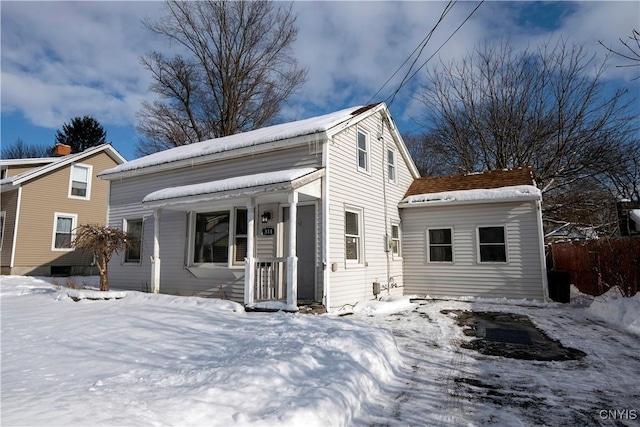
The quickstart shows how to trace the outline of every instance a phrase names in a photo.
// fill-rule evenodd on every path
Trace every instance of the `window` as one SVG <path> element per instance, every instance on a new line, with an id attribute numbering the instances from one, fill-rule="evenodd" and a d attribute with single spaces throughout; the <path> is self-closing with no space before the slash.
<path id="1" fill-rule="evenodd" d="M 0 211 L 0 249 L 2 248 L 3 236 L 4 236 L 5 220 L 6 212 L 4 211 Z"/>
<path id="2" fill-rule="evenodd" d="M 234 247 L 235 252 L 234 261 L 235 264 L 244 264 L 244 261 L 247 256 L 247 209 L 241 209 L 236 209 L 235 226 L 235 234 L 234 238 L 235 242 Z"/>
<path id="3" fill-rule="evenodd" d="M 452 232 L 452 228 L 445 228 L 441 229 L 429 229 L 427 233 L 428 245 L 428 262 L 453 262 L 453 255 Z"/>
<path id="4" fill-rule="evenodd" d="M 69 197 L 74 198 L 89 199 L 90 195 L 90 190 L 92 167 L 89 165 L 79 165 L 72 165 L 71 170 Z"/>
<path id="5" fill-rule="evenodd" d="M 396 183 L 396 160 L 395 151 L 390 149 L 387 152 L 388 180 L 390 182 Z"/>
<path id="6" fill-rule="evenodd" d="M 358 169 L 365 172 L 369 172 L 369 144 L 368 135 L 359 129 L 357 132 L 357 151 L 358 165 Z"/>
<path id="7" fill-rule="evenodd" d="M 76 229 L 77 215 L 73 214 L 55 213 L 54 216 L 54 232 L 52 246 L 52 250 L 62 250 L 66 251 L 73 250 L 71 245 L 73 237 L 73 231 Z"/>
<path id="8" fill-rule="evenodd" d="M 229 225 L 230 215 L 228 211 L 218 212 L 200 213 L 196 214 L 193 262 L 197 264 L 202 263 L 227 263 L 229 254 Z"/>
<path id="9" fill-rule="evenodd" d="M 391 224 L 391 251 L 393 256 L 399 257 L 401 256 L 400 239 L 400 232 L 399 225 L 395 224 Z"/>
<path id="10" fill-rule="evenodd" d="M 247 254 L 247 209 L 238 208 L 233 211 L 225 211 L 202 213 L 195 214 L 193 257 L 193 264 L 211 263 L 220 264 L 229 264 L 229 259 L 233 265 L 243 264 Z M 231 219 L 231 212 L 235 212 L 235 217 L 233 223 Z"/>
<path id="11" fill-rule="evenodd" d="M 345 257 L 347 261 L 351 261 L 360 264 L 362 263 L 362 236 L 361 232 L 362 228 L 361 219 L 361 211 L 355 209 L 345 210 Z"/>
<path id="12" fill-rule="evenodd" d="M 496 226 L 494 227 L 478 227 L 478 234 L 479 256 L 479 262 L 507 262 L 507 256 L 505 236 L 505 228 L 502 226 Z"/>
<path id="13" fill-rule="evenodd" d="M 140 263 L 141 261 L 142 240 L 143 226 L 143 221 L 142 217 L 137 219 L 131 219 L 125 220 L 125 230 L 127 234 L 127 238 L 129 241 L 131 246 L 125 250 L 124 259 L 124 263 Z"/>

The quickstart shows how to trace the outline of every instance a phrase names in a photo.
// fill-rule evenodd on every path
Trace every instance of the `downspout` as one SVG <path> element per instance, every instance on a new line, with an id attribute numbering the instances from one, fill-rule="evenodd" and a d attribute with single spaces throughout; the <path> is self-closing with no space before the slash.
<path id="1" fill-rule="evenodd" d="M 322 162 L 325 172 L 323 177 L 322 198 L 322 232 L 323 264 L 323 302 L 328 312 L 330 308 L 330 277 L 331 269 L 329 265 L 330 259 L 329 236 L 329 201 L 330 196 L 329 185 L 330 172 L 329 161 L 329 156 L 330 138 L 323 143 Z"/>
<path id="2" fill-rule="evenodd" d="M 387 171 L 385 167 L 386 146 L 383 134 L 384 132 L 384 120 L 381 113 L 380 118 L 381 118 L 378 139 L 381 143 L 382 149 L 382 171 L 383 189 L 384 233 L 384 249 L 386 257 L 386 282 L 385 286 L 387 291 L 388 296 L 390 293 L 390 257 L 388 221 L 388 213 L 386 189 L 387 183 Z"/>

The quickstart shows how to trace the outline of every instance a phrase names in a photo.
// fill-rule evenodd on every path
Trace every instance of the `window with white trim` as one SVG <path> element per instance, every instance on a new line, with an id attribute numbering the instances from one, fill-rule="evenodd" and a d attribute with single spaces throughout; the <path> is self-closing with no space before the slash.
<path id="1" fill-rule="evenodd" d="M 237 208 L 232 210 L 200 213 L 194 213 L 192 264 L 221 264 L 229 266 L 244 265 L 244 261 L 247 255 L 247 235 L 248 229 L 246 208 Z"/>
<path id="2" fill-rule="evenodd" d="M 437 229 L 427 229 L 428 262 L 453 262 L 453 242 L 452 237 L 453 233 L 451 228 L 441 228 Z"/>
<path id="3" fill-rule="evenodd" d="M 212 263 L 228 263 L 229 257 L 229 230 L 230 215 L 229 211 L 222 211 L 218 212 L 196 213 L 195 218 L 194 243 L 193 264 Z"/>
<path id="4" fill-rule="evenodd" d="M 394 257 L 401 257 L 400 232 L 400 228 L 398 224 L 391 224 L 391 252 Z"/>
<path id="5" fill-rule="evenodd" d="M 348 208 L 345 211 L 345 258 L 347 262 L 359 264 L 363 264 L 362 212 L 360 209 Z"/>
<path id="6" fill-rule="evenodd" d="M 503 263 L 507 262 L 507 251 L 504 226 L 492 226 L 490 227 L 478 227 L 477 231 L 478 243 L 478 256 L 479 262 L 494 262 Z"/>
<path id="7" fill-rule="evenodd" d="M 5 224 L 6 211 L 0 211 L 0 250 L 2 247 L 3 238 L 4 234 Z"/>
<path id="8" fill-rule="evenodd" d="M 125 225 L 124 229 L 127 235 L 127 239 L 130 245 L 126 249 L 124 255 L 124 263 L 135 263 L 139 264 L 141 262 L 143 227 L 143 218 L 136 218 L 134 219 L 125 219 Z"/>
<path id="9" fill-rule="evenodd" d="M 234 264 L 240 264 L 244 265 L 245 259 L 247 256 L 247 232 L 248 228 L 247 215 L 247 209 L 236 208 L 234 241 Z"/>
<path id="10" fill-rule="evenodd" d="M 358 169 L 364 172 L 369 173 L 370 169 L 370 156 L 369 135 L 358 128 L 357 133 L 357 153 Z"/>
<path id="11" fill-rule="evenodd" d="M 70 198 L 86 199 L 90 199 L 90 193 L 92 169 L 92 165 L 85 165 L 75 164 L 71 166 L 70 178 L 69 195 Z"/>
<path id="12" fill-rule="evenodd" d="M 393 149 L 388 149 L 387 152 L 387 161 L 388 173 L 387 177 L 389 182 L 395 183 L 396 181 L 396 153 Z"/>
<path id="13" fill-rule="evenodd" d="M 52 250 L 59 251 L 69 251 L 73 250 L 72 245 L 74 231 L 77 225 L 77 214 L 55 213 L 54 216 L 54 225 L 52 246 Z"/>

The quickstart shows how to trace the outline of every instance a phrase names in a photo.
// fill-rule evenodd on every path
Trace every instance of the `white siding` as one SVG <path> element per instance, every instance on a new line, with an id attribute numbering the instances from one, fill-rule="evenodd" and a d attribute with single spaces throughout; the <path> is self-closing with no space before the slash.
<path id="1" fill-rule="evenodd" d="M 436 296 L 471 296 L 544 299 L 539 239 L 536 218 L 537 214 L 535 202 L 509 202 L 503 203 L 477 204 L 442 207 L 404 208 L 402 214 L 405 294 L 412 294 Z M 508 263 L 478 263 L 476 230 L 478 226 L 491 226 L 505 225 L 508 255 Z M 453 227 L 453 263 L 428 263 L 426 235 L 427 228 L 446 228 Z"/>
<path id="2" fill-rule="evenodd" d="M 154 174 L 111 180 L 109 225 L 121 228 L 123 218 L 132 218 L 145 216 L 143 231 L 143 245 L 140 265 L 123 264 L 120 257 L 114 257 L 109 264 L 109 274 L 113 287 L 139 290 L 148 289 L 151 275 L 151 266 L 150 257 L 153 252 L 153 210 L 143 207 L 141 201 L 148 193 L 164 188 L 206 182 L 244 175 L 309 166 L 321 167 L 322 156 L 313 152 L 313 147 L 302 146 L 290 149 L 188 167 Z M 216 297 L 223 296 L 242 303 L 244 288 L 244 267 L 232 268 L 216 268 L 211 270 L 208 278 L 195 278 L 185 267 L 188 221 L 186 212 L 163 210 L 160 223 L 161 292 L 182 295 L 191 295 L 198 294 Z M 229 209 L 234 206 L 245 207 L 245 200 L 235 203 L 229 201 L 220 209 Z M 266 248 L 263 241 L 257 241 L 260 252 L 271 249 Z M 255 224 L 259 227 L 259 215 Z"/>
<path id="3" fill-rule="evenodd" d="M 402 159 L 387 126 L 382 124 L 380 114 L 375 114 L 357 124 L 369 134 L 370 156 L 370 173 L 359 172 L 358 168 L 356 127 L 353 126 L 336 135 L 329 144 L 329 233 L 330 257 L 327 267 L 330 271 L 330 309 L 337 309 L 346 304 L 350 304 L 375 298 L 372 292 L 373 281 L 378 281 L 385 286 L 387 282 L 387 254 L 384 250 L 384 241 L 385 229 L 391 234 L 390 223 L 399 223 L 400 219 L 398 205 L 413 179 L 408 167 Z M 344 216 L 345 206 L 362 208 L 364 216 L 364 267 L 353 267 L 347 265 L 345 258 L 345 231 Z M 398 287 L 391 290 L 392 294 L 402 295 L 402 259 L 394 259 L 389 252 L 390 273 Z M 391 146 L 396 150 L 397 178 L 395 183 L 386 182 L 386 146 Z M 384 191 L 386 185 L 387 224 L 385 224 L 384 211 L 385 202 Z"/>

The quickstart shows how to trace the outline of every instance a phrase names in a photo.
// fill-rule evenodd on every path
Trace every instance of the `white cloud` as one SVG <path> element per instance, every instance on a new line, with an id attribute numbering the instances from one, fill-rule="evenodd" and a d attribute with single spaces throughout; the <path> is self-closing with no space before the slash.
<path id="1" fill-rule="evenodd" d="M 8 2 L 2 4 L 2 112 L 20 111 L 35 125 L 54 128 L 78 115 L 92 114 L 104 125 L 131 125 L 141 99 L 148 95 L 149 78 L 137 58 L 155 44 L 139 23 L 146 13 L 154 13 L 161 3 L 41 2 Z"/>
<path id="2" fill-rule="evenodd" d="M 105 125 L 132 125 L 141 100 L 154 97 L 148 90 L 150 78 L 138 61 L 139 56 L 152 49 L 167 50 L 165 41 L 149 33 L 140 23 L 145 16 L 155 18 L 161 15 L 163 2 L 2 2 L 2 112 L 20 111 L 36 125 L 55 128 L 77 115 L 92 114 Z M 299 31 L 295 52 L 301 66 L 309 67 L 309 81 L 283 110 L 283 117 L 293 119 L 367 102 L 407 57 L 435 24 L 445 6 L 446 2 L 396 1 L 355 2 L 298 2 L 293 5 L 299 15 L 297 23 Z M 599 39 L 615 46 L 619 37 L 626 37 L 638 24 L 639 2 L 524 3 L 485 2 L 478 11 L 446 45 L 429 65 L 465 57 L 473 46 L 487 38 L 509 37 L 515 47 L 535 46 L 538 41 L 563 36 L 572 42 L 583 43 L 589 48 L 605 50 L 597 45 Z M 435 51 L 476 6 L 477 2 L 458 2 L 441 24 L 421 56 L 418 65 Z M 426 78 L 423 69 L 390 107 L 397 121 L 404 121 L 420 115 L 420 106 L 411 98 L 419 83 Z M 384 99 L 396 88 L 404 74 L 404 69 L 373 101 Z M 534 13 L 558 10 L 558 15 L 549 15 L 554 22 L 539 26 L 540 17 Z M 611 75 L 627 75 L 633 70 L 615 69 Z"/>

